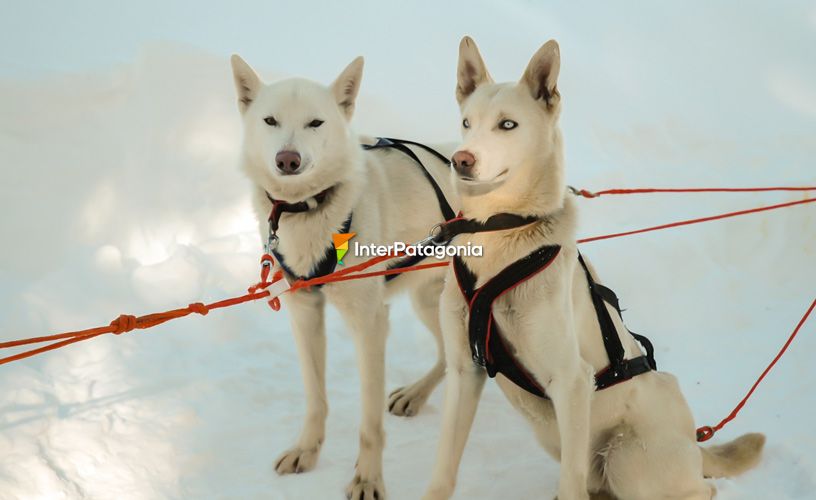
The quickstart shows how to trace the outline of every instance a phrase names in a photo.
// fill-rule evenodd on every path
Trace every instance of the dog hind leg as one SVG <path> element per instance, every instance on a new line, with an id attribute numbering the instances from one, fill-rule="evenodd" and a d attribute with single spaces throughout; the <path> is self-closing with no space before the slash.
<path id="1" fill-rule="evenodd" d="M 410 295 L 414 310 L 422 322 L 433 335 L 437 345 L 437 360 L 431 369 L 421 378 L 412 384 L 395 390 L 389 395 L 388 408 L 390 413 L 400 416 L 413 416 L 417 414 L 435 388 L 443 378 L 445 370 L 444 348 L 439 318 L 439 299 L 444 282 L 440 279 L 425 286 L 412 289 Z"/>
<path id="2" fill-rule="evenodd" d="M 711 500 L 716 492 L 715 488 L 704 480 L 702 472 L 702 456 L 695 442 L 688 436 L 674 434 L 664 429 L 659 429 L 639 435 L 638 431 L 628 426 L 622 426 L 617 429 L 611 439 L 605 460 L 604 473 L 608 488 L 619 498 L 638 500 Z"/>

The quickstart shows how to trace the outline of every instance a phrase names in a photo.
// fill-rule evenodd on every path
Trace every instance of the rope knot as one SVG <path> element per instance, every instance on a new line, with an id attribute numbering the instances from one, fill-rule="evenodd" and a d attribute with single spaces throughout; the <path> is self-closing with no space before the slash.
<path id="1" fill-rule="evenodd" d="M 712 438 L 715 433 L 715 429 L 709 426 L 704 426 L 696 429 L 696 436 L 697 442 L 704 442 Z"/>
<path id="2" fill-rule="evenodd" d="M 191 310 L 189 311 L 205 316 L 209 313 L 209 309 L 207 306 L 200 302 L 192 303 L 187 307 Z"/>
<path id="3" fill-rule="evenodd" d="M 113 320 L 110 324 L 110 326 L 114 327 L 114 331 L 112 333 L 119 335 L 123 333 L 130 332 L 136 328 L 136 317 L 132 315 L 121 314 L 117 319 Z"/>

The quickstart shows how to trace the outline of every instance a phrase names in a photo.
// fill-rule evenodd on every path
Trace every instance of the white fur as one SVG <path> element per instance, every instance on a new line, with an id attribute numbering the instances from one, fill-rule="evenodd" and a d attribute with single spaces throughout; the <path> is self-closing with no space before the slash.
<path id="1" fill-rule="evenodd" d="M 434 192 L 417 164 L 401 152 L 390 150 L 363 151 L 349 125 L 362 76 L 363 58 L 355 59 L 329 87 L 301 79 L 290 79 L 266 85 L 240 57 L 234 55 L 232 61 L 244 127 L 242 167 L 254 184 L 254 206 L 264 242 L 268 233 L 266 220 L 271 208 L 265 192 L 278 199 L 296 203 L 335 185 L 325 201 L 315 210 L 296 214 L 284 213 L 280 221 L 278 250 L 294 272 L 305 276 L 320 259 L 350 212 L 354 212 L 351 232 L 358 233 L 353 240 L 361 244 L 392 244 L 397 241 L 410 243 L 422 239 L 442 218 Z M 281 456 L 275 466 L 279 473 L 300 472 L 314 468 L 324 437 L 328 405 L 325 384 L 325 339 L 324 310 L 326 299 L 337 307 L 353 333 L 358 355 L 362 392 L 362 416 L 359 453 L 355 475 L 347 491 L 350 498 L 385 498 L 381 465 L 384 436 L 382 420 L 386 404 L 384 384 L 385 341 L 388 328 L 386 296 L 397 289 L 408 290 L 418 316 L 437 338 L 439 357 L 433 368 L 415 384 L 393 391 L 387 404 L 396 415 L 415 415 L 444 374 L 444 359 L 438 316 L 438 299 L 445 271 L 428 270 L 400 276 L 386 286 L 382 278 L 369 279 L 329 284 L 318 290 L 302 290 L 284 296 L 284 303 L 291 313 L 293 333 L 298 347 L 308 406 L 302 432 L 293 447 Z M 450 197 L 452 193 L 447 165 L 417 147 L 415 151 Z M 281 150 L 299 151 L 303 163 L 297 175 L 283 175 L 275 166 L 275 155 Z M 362 261 L 349 252 L 344 259 L 346 267 Z M 315 118 L 324 122 L 317 128 L 307 126 Z M 278 124 L 270 127 L 263 119 L 272 116 Z M 440 149 L 446 156 L 452 152 L 450 147 Z"/>
<path id="2" fill-rule="evenodd" d="M 476 274 L 478 287 L 514 261 L 548 243 L 562 246 L 561 252 L 549 268 L 495 300 L 493 311 L 499 330 L 520 361 L 547 392 L 550 401 L 534 397 L 500 375 L 496 379 L 509 400 L 529 420 L 541 445 L 561 464 L 557 498 L 564 500 L 595 498 L 646 499 L 710 499 L 715 489 L 703 480 L 715 470 L 735 473 L 755 464 L 765 438 L 749 434 L 738 446 L 709 459 L 714 450 L 703 450 L 696 445 L 693 418 L 674 377 L 666 372 L 650 372 L 596 393 L 592 375 L 609 364 L 583 270 L 577 263 L 575 206 L 565 196 L 562 137 L 558 126 L 560 95 L 556 86 L 561 60 L 557 43 L 550 40 L 534 55 L 519 83 L 494 84 L 472 39 L 465 37 L 460 47 L 457 95 L 468 128 L 464 128 L 461 148 L 476 157 L 474 172 L 467 181 L 454 176 L 465 217 L 483 219 L 500 212 L 540 216 L 546 220 L 520 229 L 472 235 L 471 242 L 484 245 L 484 258 L 464 258 L 466 265 Z M 446 396 L 438 458 L 426 499 L 443 499 L 452 496 L 460 461 L 486 375 L 472 363 L 466 327 L 467 307 L 450 270 L 440 303 L 447 364 Z M 641 355 L 640 347 L 624 328 L 614 310 L 608 306 L 629 359 Z M 513 130 L 503 130 L 497 125 L 505 119 L 519 123 Z"/>

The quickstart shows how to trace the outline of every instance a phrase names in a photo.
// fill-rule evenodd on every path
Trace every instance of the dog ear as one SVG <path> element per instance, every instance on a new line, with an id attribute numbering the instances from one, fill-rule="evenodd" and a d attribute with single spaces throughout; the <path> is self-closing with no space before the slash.
<path id="1" fill-rule="evenodd" d="M 557 102 L 560 97 L 557 87 L 557 81 L 560 69 L 560 51 L 558 43 L 554 40 L 548 40 L 532 57 L 522 77 L 521 82 L 529 88 L 534 99 L 543 99 L 549 108 Z"/>
<path id="2" fill-rule="evenodd" d="M 352 61 L 343 71 L 333 83 L 331 89 L 340 108 L 347 120 L 351 120 L 355 106 L 356 98 L 358 94 L 361 83 L 364 64 L 364 58 L 360 56 Z"/>
<path id="3" fill-rule="evenodd" d="M 234 80 L 238 96 L 239 108 L 240 112 L 244 113 L 256 96 L 258 91 L 263 84 L 260 78 L 254 70 L 237 54 L 231 55 L 231 64 L 233 71 Z"/>
<path id="4" fill-rule="evenodd" d="M 464 36 L 460 43 L 457 76 L 456 98 L 460 105 L 468 96 L 472 94 L 479 85 L 493 82 L 474 40 L 468 36 Z"/>

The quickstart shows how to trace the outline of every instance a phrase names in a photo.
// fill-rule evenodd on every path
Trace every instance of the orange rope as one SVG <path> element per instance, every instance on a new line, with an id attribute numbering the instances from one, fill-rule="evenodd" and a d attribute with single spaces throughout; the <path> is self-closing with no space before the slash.
<path id="1" fill-rule="evenodd" d="M 193 313 L 205 315 L 210 311 L 264 298 L 271 295 L 265 289 L 283 277 L 279 272 L 271 281 L 267 281 L 272 257 L 265 254 L 261 260 L 263 264 L 260 283 L 250 287 L 247 294 L 214 302 L 210 304 L 194 303 L 182 308 L 142 316 L 122 315 L 115 319 L 107 326 L 32 338 L 0 342 L 1 349 L 46 342 L 54 342 L 47 345 L 0 359 L 0 365 L 27 358 L 42 353 L 105 334 L 112 333 L 117 335 L 137 329 L 148 329 L 174 319 L 181 318 Z M 323 284 L 448 266 L 448 262 L 442 262 L 369 272 L 362 272 L 371 267 L 388 260 L 404 256 L 404 253 L 376 257 L 362 263 L 339 270 L 328 275 L 307 280 L 298 280 L 291 284 L 288 292 Z M 613 234 L 581 239 L 577 243 L 583 243 L 659 230 L 792 206 L 816 201 L 815 198 L 728 213 Z M 782 187 L 780 188 L 728 188 L 660 189 L 609 190 L 594 193 L 584 190 L 574 191 L 583 196 L 592 198 L 605 194 L 629 194 L 645 192 L 693 192 L 706 191 L 710 192 L 733 191 L 803 191 L 815 189 L 808 187 Z M 270 306 L 276 310 L 280 307 L 279 299 L 275 296 L 270 302 Z"/>
<path id="2" fill-rule="evenodd" d="M 423 264 L 399 268 L 381 270 L 366 273 L 358 272 L 364 270 L 383 261 L 399 257 L 403 255 L 387 255 L 389 256 L 377 257 L 365 262 L 322 277 L 319 277 L 308 280 L 300 280 L 292 283 L 289 291 L 330 283 L 379 276 L 384 276 L 419 270 L 448 266 L 448 261 L 427 264 Z"/>
<path id="3" fill-rule="evenodd" d="M 754 213 L 772 210 L 798 205 L 816 202 L 816 197 L 807 199 L 767 206 L 720 214 L 712 216 L 686 220 L 645 228 L 618 233 L 586 238 L 578 240 L 578 243 L 585 243 L 602 240 L 615 238 L 659 230 L 705 222 Z"/>
<path id="4" fill-rule="evenodd" d="M 108 333 L 118 335 L 138 329 L 148 329 L 168 321 L 192 314 L 207 315 L 211 310 L 229 307 L 246 302 L 262 299 L 271 295 L 267 288 L 282 278 L 280 271 L 268 282 L 268 276 L 271 269 L 272 257 L 266 253 L 262 258 L 261 282 L 250 287 L 247 294 L 207 304 L 196 302 L 182 308 L 140 316 L 122 314 L 107 326 L 32 338 L 0 342 L 0 349 L 46 342 L 50 344 L 0 359 L 0 366 Z M 363 271 L 385 261 L 405 255 L 396 254 L 377 257 L 356 265 L 339 270 L 328 275 L 307 280 L 298 280 L 290 285 L 289 291 L 335 282 L 401 273 L 447 266 L 448 262 L 441 262 L 367 272 Z M 607 195 L 654 193 L 730 192 L 788 191 L 816 191 L 816 187 L 768 187 L 764 188 L 665 188 L 613 189 L 596 192 L 584 190 L 572 190 L 576 195 L 591 198 Z M 727 417 L 714 426 L 703 426 L 697 429 L 698 442 L 706 441 L 737 416 L 762 381 L 784 354 L 816 306 L 815 299 L 781 349 L 761 374 L 747 393 Z M 743 210 L 618 233 L 580 239 L 577 243 L 585 243 L 717 220 L 814 202 L 814 198 Z M 281 305 L 277 296 L 270 300 L 271 308 L 278 310 Z"/>
<path id="5" fill-rule="evenodd" d="M 267 290 L 247 293 L 241 296 L 215 302 L 206 305 L 200 302 L 191 304 L 186 307 L 137 317 L 132 315 L 121 315 L 112 321 L 108 326 L 33 338 L 9 341 L 0 343 L 0 349 L 45 342 L 58 341 L 32 350 L 22 352 L 8 357 L 0 358 L 0 365 L 5 364 L 66 346 L 83 340 L 87 340 L 101 335 L 110 333 L 118 335 L 137 329 L 148 329 L 168 321 L 186 316 L 193 313 L 207 315 L 210 310 L 228 307 L 243 303 L 260 299 L 271 295 Z M 277 280 L 263 284 L 262 288 L 266 288 Z"/>
<path id="6" fill-rule="evenodd" d="M 593 192 L 583 189 L 571 189 L 574 194 L 587 198 L 594 198 L 605 195 L 622 195 L 641 194 L 664 193 L 708 193 L 715 192 L 719 193 L 732 192 L 756 192 L 793 191 L 812 191 L 816 190 L 816 186 L 808 186 L 798 187 L 770 187 L 736 188 L 647 188 L 625 189 L 611 189 Z"/>

